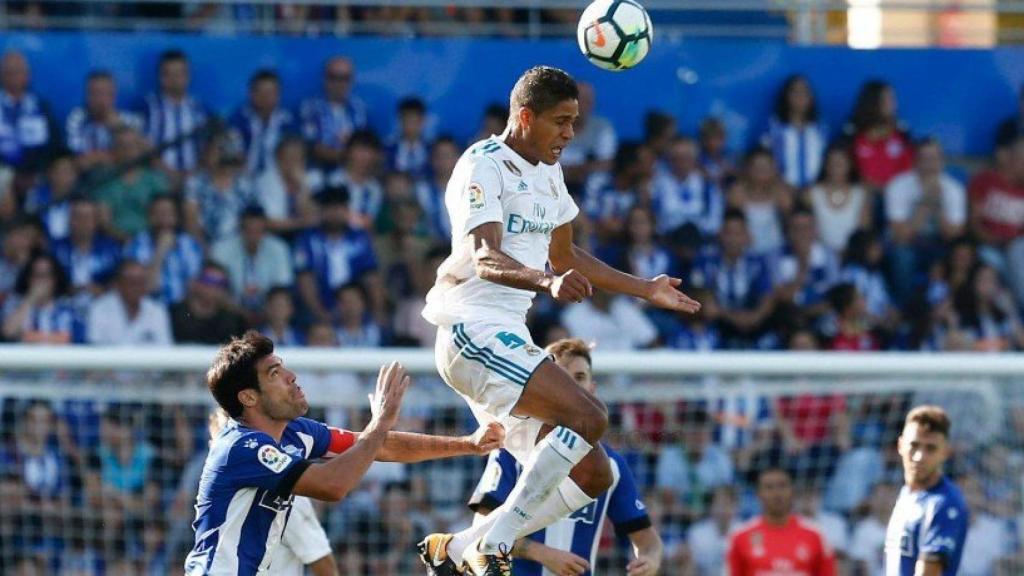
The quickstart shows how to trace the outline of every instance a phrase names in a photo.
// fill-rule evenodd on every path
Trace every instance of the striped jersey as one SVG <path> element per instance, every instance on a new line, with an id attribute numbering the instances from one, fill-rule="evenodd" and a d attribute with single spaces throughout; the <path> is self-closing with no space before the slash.
<path id="1" fill-rule="evenodd" d="M 271 561 L 275 547 L 280 543 L 293 503 L 292 488 L 313 459 L 326 456 L 332 447 L 332 430 L 322 423 L 300 417 L 287 424 L 279 443 L 264 432 L 251 428 L 231 419 L 212 444 L 203 469 L 196 501 L 195 544 L 185 562 L 185 576 L 209 576 L 222 575 L 243 576 L 272 574 Z"/>
<path id="2" fill-rule="evenodd" d="M 958 487 L 944 475 L 936 485 L 928 489 L 915 491 L 905 485 L 901 490 L 887 527 L 885 541 L 885 576 L 914 576 L 918 561 L 934 558 L 941 559 L 943 566 L 942 576 L 954 576 L 958 571 L 970 522 L 967 504 Z"/>
<path id="3" fill-rule="evenodd" d="M 603 445 L 608 455 L 613 475 L 613 482 L 610 488 L 589 505 L 558 521 L 528 536 L 531 540 L 556 549 L 567 551 L 587 560 L 591 566 L 595 566 L 598 547 L 606 517 L 610 519 L 618 536 L 625 536 L 650 527 L 651 521 L 641 500 L 632 474 L 624 458 L 606 445 Z M 494 510 L 507 499 L 518 479 L 522 468 L 511 454 L 504 450 L 491 453 L 483 475 L 468 505 L 474 510 L 481 506 Z M 517 576 L 553 576 L 551 572 L 536 562 L 516 558 L 513 562 L 513 573 Z M 593 573 L 588 570 L 582 576 L 589 576 Z"/>

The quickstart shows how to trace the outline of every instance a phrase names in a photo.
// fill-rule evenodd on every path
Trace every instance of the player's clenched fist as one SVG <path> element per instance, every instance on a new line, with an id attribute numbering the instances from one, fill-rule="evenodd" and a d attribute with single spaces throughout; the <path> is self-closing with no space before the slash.
<path id="1" fill-rule="evenodd" d="M 389 429 L 397 420 L 403 396 L 410 382 L 410 378 L 405 368 L 395 360 L 389 364 L 381 367 L 378 377 L 374 394 L 370 398 L 371 416 Z"/>
<path id="2" fill-rule="evenodd" d="M 585 298 L 592 296 L 593 292 L 592 286 L 587 278 L 581 273 L 573 269 L 571 269 L 563 274 L 553 277 L 551 281 L 549 290 L 552 297 L 559 303 L 580 303 Z"/>

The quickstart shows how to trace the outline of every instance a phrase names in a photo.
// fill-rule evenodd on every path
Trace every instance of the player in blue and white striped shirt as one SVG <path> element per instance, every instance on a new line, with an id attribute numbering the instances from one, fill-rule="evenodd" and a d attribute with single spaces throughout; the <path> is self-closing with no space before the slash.
<path id="1" fill-rule="evenodd" d="M 381 368 L 370 407 L 372 416 L 369 425 L 360 433 L 340 430 L 303 417 L 309 406 L 294 374 L 274 352 L 274 343 L 253 330 L 221 347 L 207 375 L 208 386 L 215 399 L 231 418 L 210 447 L 201 477 L 196 505 L 195 544 L 185 563 L 186 576 L 226 575 L 239 576 L 274 574 L 273 553 L 284 532 L 295 494 L 322 500 L 338 501 L 356 487 L 374 459 L 408 462 L 471 454 L 482 454 L 500 447 L 504 434 L 500 427 L 493 425 L 471 437 L 448 438 L 389 431 L 398 418 L 401 401 L 410 380 L 404 368 L 395 363 Z M 325 463 L 311 462 L 323 458 L 331 458 Z"/>

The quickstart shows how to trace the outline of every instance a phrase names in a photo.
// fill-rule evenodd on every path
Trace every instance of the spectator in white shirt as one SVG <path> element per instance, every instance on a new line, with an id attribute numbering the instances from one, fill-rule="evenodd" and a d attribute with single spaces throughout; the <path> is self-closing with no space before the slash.
<path id="1" fill-rule="evenodd" d="M 630 350 L 650 347 L 655 341 L 658 334 L 655 326 L 634 301 L 624 296 L 613 296 L 601 290 L 595 290 L 592 298 L 581 303 L 571 305 L 562 312 L 561 321 L 573 337 L 580 337 L 596 343 L 603 350 Z"/>
<path id="2" fill-rule="evenodd" d="M 873 490 L 868 502 L 869 508 L 869 514 L 858 522 L 853 531 L 850 547 L 850 558 L 858 563 L 857 573 L 867 576 L 885 576 L 884 565 L 886 531 L 889 518 L 897 498 L 897 488 L 890 484 L 877 484 Z"/>
<path id="3" fill-rule="evenodd" d="M 119 268 L 114 289 L 94 301 L 89 307 L 87 341 L 92 344 L 113 345 L 172 345 L 173 341 L 168 311 L 163 304 L 146 296 L 148 290 L 146 269 L 141 263 L 126 260 Z"/>
<path id="4" fill-rule="evenodd" d="M 289 247 L 284 241 L 267 232 L 267 219 L 263 209 L 257 206 L 250 206 L 244 210 L 241 216 L 240 234 L 222 239 L 212 249 L 213 259 L 221 264 L 227 269 L 233 292 L 246 309 L 254 312 L 261 309 L 267 291 L 273 287 L 291 285 L 294 280 L 294 276 Z"/>
<path id="5" fill-rule="evenodd" d="M 907 302 L 930 262 L 940 255 L 941 243 L 957 237 L 963 232 L 967 217 L 967 199 L 964 187 L 945 172 L 942 145 L 935 139 L 926 139 L 917 145 L 914 168 L 893 178 L 885 189 L 886 214 L 891 233 L 892 246 L 890 251 L 892 280 L 896 299 L 900 302 Z"/>
<path id="6" fill-rule="evenodd" d="M 977 477 L 968 475 L 958 480 L 970 511 L 970 521 L 958 575 L 963 576 L 986 576 L 1003 573 L 997 569 L 997 564 L 1012 552 L 1012 543 L 1011 530 L 1006 519 L 998 516 L 992 505 L 985 497 L 983 489 Z"/>
<path id="7" fill-rule="evenodd" d="M 821 493 L 813 484 L 804 487 L 798 493 L 795 505 L 796 512 L 814 523 L 818 528 L 828 544 L 834 551 L 838 560 L 844 559 L 847 555 L 849 548 L 849 529 L 846 519 L 841 515 L 821 508 Z"/>
<path id="8" fill-rule="evenodd" d="M 693 524 L 688 530 L 687 541 L 697 574 L 722 574 L 728 543 L 728 535 L 741 524 L 736 516 L 737 498 L 732 486 L 718 486 L 712 493 L 710 508 L 710 516 Z"/>
<path id="9" fill-rule="evenodd" d="M 872 197 L 858 182 L 854 163 L 848 147 L 841 145 L 833 145 L 826 151 L 822 175 L 809 191 L 809 200 L 816 217 L 818 236 L 822 243 L 836 255 L 842 254 L 847 245 L 850 236 L 858 229 L 871 229 Z"/>

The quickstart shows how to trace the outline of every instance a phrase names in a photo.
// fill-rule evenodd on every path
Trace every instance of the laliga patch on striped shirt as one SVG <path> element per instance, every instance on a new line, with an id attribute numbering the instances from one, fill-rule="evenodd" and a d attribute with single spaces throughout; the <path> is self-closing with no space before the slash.
<path id="1" fill-rule="evenodd" d="M 286 469 L 291 460 L 291 456 L 286 455 L 273 446 L 269 445 L 263 445 L 258 452 L 258 459 L 260 463 L 276 474 L 281 472 Z"/>

